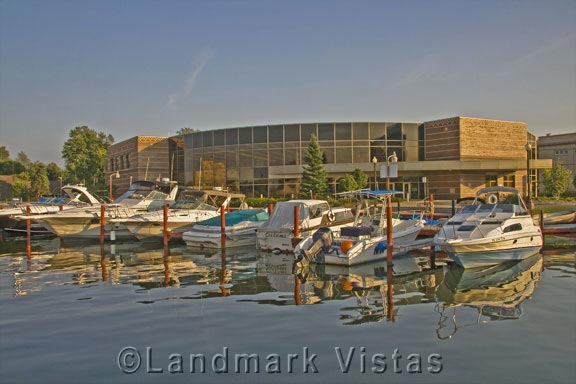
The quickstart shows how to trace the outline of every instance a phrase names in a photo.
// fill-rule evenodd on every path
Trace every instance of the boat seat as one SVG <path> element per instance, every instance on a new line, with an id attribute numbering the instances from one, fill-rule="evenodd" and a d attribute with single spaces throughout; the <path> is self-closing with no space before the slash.
<path id="1" fill-rule="evenodd" d="M 358 226 L 353 226 L 349 227 L 342 227 L 340 231 L 341 236 L 353 237 L 357 238 L 364 237 L 371 237 L 371 233 L 372 231 L 370 227 Z"/>

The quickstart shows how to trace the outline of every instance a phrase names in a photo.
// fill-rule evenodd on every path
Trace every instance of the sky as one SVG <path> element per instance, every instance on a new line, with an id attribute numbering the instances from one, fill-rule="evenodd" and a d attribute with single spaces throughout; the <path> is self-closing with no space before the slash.
<path id="1" fill-rule="evenodd" d="M 302 122 L 353 121 L 419 122 L 461 116 L 526 122 L 528 130 L 538 135 L 576 132 L 576 0 L 423 0 L 391 1 L 294 0 L 288 1 L 232 0 L 0 0 L 0 146 L 6 146 L 13 158 L 22 150 L 34 161 L 63 163 L 61 150 L 72 128 L 84 125 L 113 136 L 117 142 L 139 135 L 173 136 L 183 126 L 203 130 L 254 125 Z"/>

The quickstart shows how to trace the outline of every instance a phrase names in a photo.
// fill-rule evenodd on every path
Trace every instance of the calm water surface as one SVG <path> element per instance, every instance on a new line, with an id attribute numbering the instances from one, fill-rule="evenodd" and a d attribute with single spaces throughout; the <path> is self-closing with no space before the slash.
<path id="1" fill-rule="evenodd" d="M 224 257 L 174 244 L 167 250 L 157 246 L 134 243 L 111 245 L 67 245 L 55 240 L 36 241 L 28 257 L 23 241 L 0 242 L 0 382 L 125 383 L 158 382 L 286 382 L 357 383 L 361 382 L 484 383 L 571 383 L 576 381 L 576 242 L 570 238 L 546 239 L 551 248 L 520 263 L 483 270 L 465 271 L 443 265 L 431 270 L 426 258 L 418 254 L 395 261 L 394 275 L 383 262 L 350 269 L 318 267 L 293 272 L 290 256 L 260 254 L 252 249 L 228 250 Z"/>

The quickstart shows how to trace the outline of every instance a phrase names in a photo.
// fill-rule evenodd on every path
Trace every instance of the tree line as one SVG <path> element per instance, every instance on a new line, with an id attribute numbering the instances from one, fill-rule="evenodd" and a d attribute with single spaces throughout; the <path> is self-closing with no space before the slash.
<path id="1" fill-rule="evenodd" d="M 57 164 L 53 162 L 46 164 L 39 161 L 31 161 L 27 154 L 21 150 L 13 159 L 5 146 L 0 146 L 0 175 L 14 175 L 14 181 L 12 185 L 12 197 L 27 199 L 37 199 L 42 196 L 51 195 L 50 182 L 58 181 L 63 184 L 72 183 L 79 183 L 90 184 L 95 189 L 105 189 L 105 165 L 107 148 L 115 142 L 113 136 L 98 132 L 86 126 L 79 126 L 69 131 L 69 137 L 64 144 L 61 153 L 65 163 L 64 169 L 60 168 Z"/>

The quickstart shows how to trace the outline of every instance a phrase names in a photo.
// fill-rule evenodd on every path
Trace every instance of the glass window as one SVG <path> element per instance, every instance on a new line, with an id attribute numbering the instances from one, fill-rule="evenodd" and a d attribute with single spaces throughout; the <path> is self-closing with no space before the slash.
<path id="1" fill-rule="evenodd" d="M 254 179 L 266 179 L 263 181 L 267 182 L 268 174 L 268 168 L 266 167 L 255 167 L 254 170 Z"/>
<path id="2" fill-rule="evenodd" d="M 335 163 L 335 152 L 334 147 L 321 147 L 321 151 L 323 152 L 323 163 L 326 164 L 331 164 Z"/>
<path id="3" fill-rule="evenodd" d="M 217 146 L 221 146 L 225 145 L 225 131 L 223 130 L 216 130 L 218 131 L 214 131 L 214 145 Z"/>
<path id="4" fill-rule="evenodd" d="M 350 123 L 336 123 L 335 126 L 335 134 L 336 140 L 351 140 L 352 138 L 352 124 Z"/>
<path id="5" fill-rule="evenodd" d="M 284 140 L 285 142 L 296 141 L 300 141 L 300 126 L 297 124 L 293 124 L 291 125 L 286 125 L 284 131 Z"/>
<path id="6" fill-rule="evenodd" d="M 253 128 L 253 142 L 256 143 L 267 143 L 268 139 L 267 134 L 267 126 L 259 126 Z"/>
<path id="7" fill-rule="evenodd" d="M 365 163 L 369 162 L 371 158 L 369 157 L 370 153 L 370 148 L 368 147 L 361 147 L 355 146 L 353 149 L 353 163 Z"/>
<path id="8" fill-rule="evenodd" d="M 191 134 L 189 134 L 184 136 L 184 148 L 187 149 L 192 148 L 193 146 L 193 135 Z"/>
<path id="9" fill-rule="evenodd" d="M 275 126 L 270 126 L 269 129 L 269 142 L 283 142 L 283 126 L 281 125 L 277 125 Z"/>
<path id="10" fill-rule="evenodd" d="M 238 128 L 234 128 L 232 129 L 226 129 L 226 143 L 227 145 L 231 145 L 238 144 Z"/>
<path id="11" fill-rule="evenodd" d="M 233 168 L 238 167 L 239 163 L 238 162 L 238 151 L 232 151 L 228 150 L 226 153 L 226 167 L 229 168 Z"/>
<path id="12" fill-rule="evenodd" d="M 322 124 L 318 124 L 318 139 L 319 141 L 324 140 L 328 140 L 333 141 L 334 139 L 334 124 L 332 123 L 320 123 Z"/>
<path id="13" fill-rule="evenodd" d="M 385 140 L 386 138 L 386 124 L 384 123 L 370 123 L 370 139 L 371 141 L 380 140 Z"/>
<path id="14" fill-rule="evenodd" d="M 392 140 L 402 140 L 402 127 L 400 123 L 396 123 L 389 126 L 388 125 L 387 132 L 387 138 L 389 141 Z"/>
<path id="15" fill-rule="evenodd" d="M 244 167 L 252 167 L 252 161 L 253 157 L 252 152 L 252 146 L 250 145 L 240 145 L 239 148 L 238 152 L 239 156 L 239 165 L 243 166 Z"/>
<path id="16" fill-rule="evenodd" d="M 202 132 L 196 132 L 191 135 L 193 139 L 193 148 L 201 148 L 202 146 Z"/>
<path id="17" fill-rule="evenodd" d="M 347 163 L 352 163 L 352 148 L 350 147 L 337 147 L 336 150 L 336 163 L 340 164 Z"/>
<path id="18" fill-rule="evenodd" d="M 368 140 L 370 139 L 369 130 L 369 124 L 367 123 L 353 123 L 353 138 L 355 141 L 358 140 Z"/>
<path id="19" fill-rule="evenodd" d="M 485 180 L 485 185 L 486 187 L 497 186 L 497 183 L 498 179 L 497 175 L 486 175 Z"/>
<path id="20" fill-rule="evenodd" d="M 254 150 L 253 153 L 253 163 L 255 167 L 261 166 L 262 167 L 266 167 L 269 165 L 268 162 L 268 156 L 267 158 L 268 151 L 266 150 Z"/>
<path id="21" fill-rule="evenodd" d="M 239 178 L 241 183 L 245 183 L 247 182 L 252 183 L 252 182 L 254 178 L 253 168 L 251 167 L 240 167 L 239 170 Z"/>
<path id="22" fill-rule="evenodd" d="M 503 185 L 506 187 L 510 187 L 515 188 L 515 177 L 512 173 L 511 175 L 504 175 L 503 178 Z"/>
<path id="23" fill-rule="evenodd" d="M 302 124 L 301 127 L 301 138 L 302 142 L 308 143 L 310 140 L 312 134 L 316 135 L 316 137 L 318 137 L 316 129 L 316 124 Z"/>
<path id="24" fill-rule="evenodd" d="M 244 127 L 246 128 L 241 128 L 241 130 L 239 133 L 239 143 L 242 144 L 252 144 L 252 127 Z"/>
<path id="25" fill-rule="evenodd" d="M 300 148 L 299 144 L 293 143 L 286 143 L 285 146 L 285 165 L 299 165 L 300 163 Z"/>
<path id="26" fill-rule="evenodd" d="M 282 144 L 270 144 L 269 147 L 268 153 L 269 161 L 269 165 L 272 166 L 279 166 L 284 165 L 283 147 Z"/>
<path id="27" fill-rule="evenodd" d="M 213 146 L 213 131 L 205 131 L 207 132 L 202 132 L 203 147 L 208 147 Z"/>

